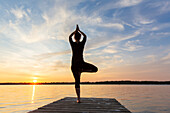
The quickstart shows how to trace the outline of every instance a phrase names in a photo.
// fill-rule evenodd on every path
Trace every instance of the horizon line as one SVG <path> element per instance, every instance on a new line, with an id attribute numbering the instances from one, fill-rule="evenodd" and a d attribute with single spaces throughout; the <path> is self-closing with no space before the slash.
<path id="1" fill-rule="evenodd" d="M 84 82 L 79 82 L 82 84 L 170 84 L 170 81 L 136 81 L 126 80 L 122 80 L 120 81 L 100 81 L 92 82 L 88 81 Z M 51 84 L 73 84 L 76 82 L 1 82 L 0 85 L 36 85 Z"/>

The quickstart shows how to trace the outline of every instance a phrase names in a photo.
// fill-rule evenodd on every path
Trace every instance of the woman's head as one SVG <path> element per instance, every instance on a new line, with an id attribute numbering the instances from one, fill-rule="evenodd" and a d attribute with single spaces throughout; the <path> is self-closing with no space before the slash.
<path id="1" fill-rule="evenodd" d="M 74 37 L 76 41 L 80 41 L 81 35 L 77 30 Z"/>

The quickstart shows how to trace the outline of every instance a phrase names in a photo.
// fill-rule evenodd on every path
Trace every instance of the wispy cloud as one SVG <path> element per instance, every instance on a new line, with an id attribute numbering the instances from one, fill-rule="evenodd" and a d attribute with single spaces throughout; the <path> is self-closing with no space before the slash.
<path id="1" fill-rule="evenodd" d="M 156 60 L 156 56 L 154 55 L 147 55 L 145 58 L 147 59 L 147 63 L 154 63 Z"/>
<path id="2" fill-rule="evenodd" d="M 94 38 L 92 41 L 88 42 L 89 44 L 88 43 L 88 48 L 93 49 L 100 48 L 98 47 L 106 46 L 113 42 L 119 42 L 125 40 L 126 40 L 137 37 L 140 33 L 140 31 L 137 31 L 131 34 L 125 35 L 116 35 L 111 37 L 103 35 L 104 36 Z"/>
<path id="3" fill-rule="evenodd" d="M 106 10 L 118 8 L 123 8 L 133 6 L 138 4 L 142 2 L 144 0 L 136 0 L 138 1 L 134 0 L 120 0 L 118 1 L 114 2 L 116 1 L 112 1 L 104 3 L 104 5 L 98 10 L 104 10 L 105 11 Z"/>
<path id="4" fill-rule="evenodd" d="M 38 55 L 35 55 L 34 57 L 39 60 L 41 60 L 49 58 L 53 56 L 60 55 L 65 55 L 71 53 L 71 50 L 64 50 L 66 51 L 58 52 L 50 53 L 46 53 Z"/>
<path id="5" fill-rule="evenodd" d="M 165 1 L 158 1 L 151 3 L 150 3 L 147 5 L 153 8 L 156 8 L 157 11 L 158 9 L 159 13 L 166 13 L 170 11 L 170 2 L 167 0 L 163 0 Z"/>
<path id="6" fill-rule="evenodd" d="M 125 48 L 124 46 L 123 50 L 131 51 L 135 51 L 143 47 L 144 46 L 140 45 L 140 41 L 138 40 L 133 40 L 131 41 L 127 41 L 125 44 Z"/>
<path id="7" fill-rule="evenodd" d="M 25 17 L 29 20 L 29 18 L 27 13 L 24 9 L 23 11 L 23 7 L 18 8 L 17 6 L 14 10 L 13 7 L 10 11 L 13 15 L 14 13 L 14 15 L 17 19 L 21 19 Z M 26 10 L 30 13 L 31 12 L 30 9 L 28 9 Z"/>
<path id="8" fill-rule="evenodd" d="M 127 7 L 136 5 L 142 2 L 144 0 L 136 0 L 138 1 L 134 0 L 121 0 L 115 4 L 115 6 L 122 7 Z"/>
<path id="9" fill-rule="evenodd" d="M 99 26 L 111 28 L 120 30 L 124 30 L 124 26 L 122 24 L 118 23 L 107 23 L 105 24 L 99 24 Z"/>
<path id="10" fill-rule="evenodd" d="M 170 64 L 170 53 L 168 53 L 168 54 L 162 57 L 161 60 L 166 64 Z"/>
<path id="11" fill-rule="evenodd" d="M 117 64 L 119 64 L 125 61 L 123 59 L 122 56 L 118 55 L 114 55 L 113 58 L 114 63 Z"/>
<path id="12" fill-rule="evenodd" d="M 111 46 L 111 45 L 107 47 L 102 50 L 102 52 L 103 54 L 108 53 L 117 53 L 118 52 L 115 47 L 116 46 Z"/>

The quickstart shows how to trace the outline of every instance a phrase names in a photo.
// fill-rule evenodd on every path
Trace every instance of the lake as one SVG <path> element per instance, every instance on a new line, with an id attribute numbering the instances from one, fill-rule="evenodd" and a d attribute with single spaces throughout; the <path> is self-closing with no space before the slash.
<path id="1" fill-rule="evenodd" d="M 170 85 L 81 85 L 81 96 L 84 97 L 110 98 L 114 98 L 118 100 L 118 101 L 132 112 L 135 113 L 170 113 Z M 0 85 L 0 113 L 24 113 L 35 109 L 44 105 L 65 97 L 73 97 L 77 96 L 75 94 L 74 85 Z"/>

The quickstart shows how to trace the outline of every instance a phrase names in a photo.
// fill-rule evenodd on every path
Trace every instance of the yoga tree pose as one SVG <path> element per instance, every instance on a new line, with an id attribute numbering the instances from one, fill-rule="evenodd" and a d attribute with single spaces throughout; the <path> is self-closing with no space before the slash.
<path id="1" fill-rule="evenodd" d="M 71 34 L 69 37 L 69 41 L 72 49 L 72 64 L 71 69 L 75 79 L 75 88 L 77 96 L 77 103 L 80 103 L 80 77 L 82 72 L 97 72 L 98 70 L 99 69 L 95 66 L 91 64 L 85 62 L 83 58 L 83 54 L 84 46 L 86 42 L 87 38 L 85 34 L 81 31 L 80 30 L 78 25 L 77 24 L 76 30 L 72 33 Z M 83 40 L 80 42 L 81 35 L 83 35 Z M 74 35 L 75 42 L 73 42 L 72 37 Z"/>

